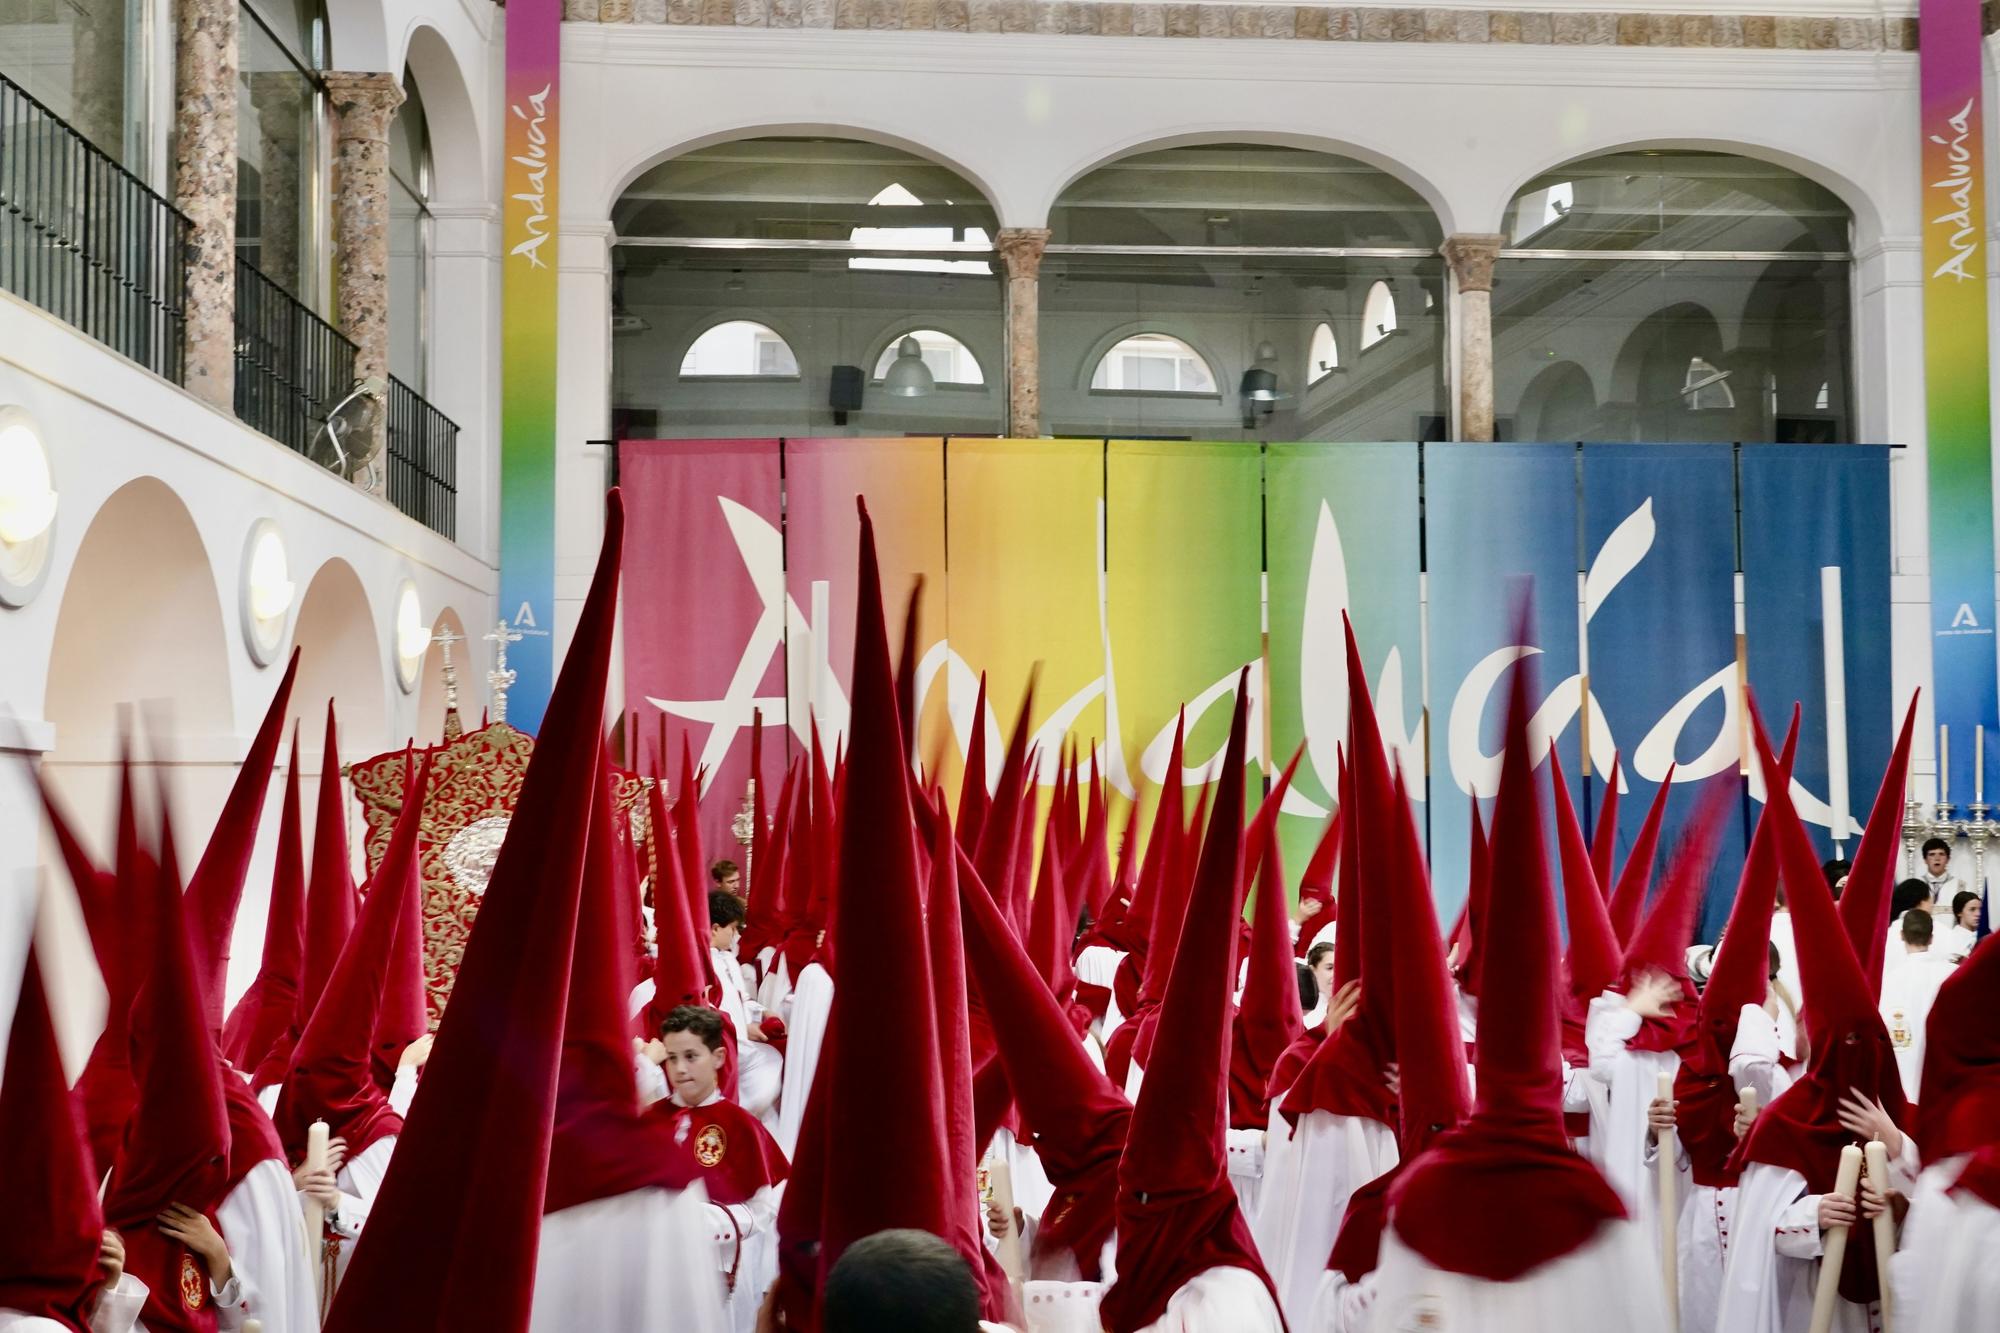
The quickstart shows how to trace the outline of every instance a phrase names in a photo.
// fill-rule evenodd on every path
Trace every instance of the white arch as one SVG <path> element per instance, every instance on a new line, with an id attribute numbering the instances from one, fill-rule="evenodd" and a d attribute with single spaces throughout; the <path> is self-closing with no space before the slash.
<path id="1" fill-rule="evenodd" d="M 610 190 L 601 200 L 600 216 L 608 217 L 632 184 L 652 168 L 705 148 L 748 139 L 782 137 L 804 137 L 854 140 L 903 151 L 958 174 L 978 191 L 986 203 L 999 213 L 995 191 L 982 174 L 924 144 L 891 129 L 860 123 L 769 123 L 747 118 L 740 124 L 676 142 L 663 148 L 649 148 L 630 155 L 609 172 Z"/>
<path id="2" fill-rule="evenodd" d="M 403 59 L 395 66 L 399 79 L 405 65 L 420 86 L 432 149 L 432 203 L 483 203 L 488 201 L 487 181 L 491 168 L 476 105 L 458 56 L 443 33 L 429 22 L 412 22 L 403 40 Z"/>
<path id="3" fill-rule="evenodd" d="M 800 343 L 794 334 L 787 331 L 781 323 L 760 310 L 731 309 L 703 323 L 685 340 L 675 340 L 673 355 L 668 362 L 673 368 L 674 380 L 682 380 L 681 367 L 694 345 L 710 332 L 727 325 L 742 323 L 760 327 L 779 338 L 791 354 L 798 369 L 795 376 L 773 377 L 788 379 L 804 376 L 806 364 L 800 360 L 797 350 Z M 697 380 L 715 378 L 711 376 L 698 375 L 691 377 Z"/>
<path id="4" fill-rule="evenodd" d="M 882 360 L 903 337 L 923 332 L 941 333 L 957 342 L 971 360 L 982 379 L 977 387 L 956 382 L 967 387 L 994 388 L 994 382 L 987 373 L 988 362 L 975 348 L 972 340 L 950 326 L 956 321 L 949 319 L 941 320 L 923 315 L 901 316 L 883 325 L 884 330 L 871 338 L 867 345 L 869 349 L 861 364 L 868 368 L 871 378 L 879 378 L 875 373 Z"/>
<path id="5" fill-rule="evenodd" d="M 1066 191 L 1091 172 L 1138 154 L 1180 147 L 1233 144 L 1293 148 L 1349 158 L 1378 169 L 1413 190 L 1430 207 L 1444 236 L 1453 234 L 1455 218 L 1445 193 L 1421 174 L 1383 150 L 1352 141 L 1332 139 L 1274 126 L 1213 126 L 1188 127 L 1166 133 L 1146 132 L 1092 151 L 1055 174 L 1056 186 L 1040 199 L 1031 220 L 1016 225 L 1045 226 L 1050 212 Z"/>
<path id="6" fill-rule="evenodd" d="M 1143 334 L 1152 334 L 1173 339 L 1189 348 L 1204 362 L 1215 382 L 1217 393 L 1227 396 L 1234 387 L 1233 370 L 1199 337 L 1153 320 L 1128 322 L 1093 340 L 1078 370 L 1075 387 L 1086 392 L 1090 390 L 1098 367 L 1111 350 L 1126 339 Z"/>
<path id="7" fill-rule="evenodd" d="M 1853 179 L 1823 164 L 1771 144 L 1748 138 L 1637 139 L 1607 135 L 1602 142 L 1584 144 L 1517 177 L 1509 186 L 1498 210 L 1490 215 L 1490 231 L 1499 232 L 1507 208 L 1532 181 L 1568 166 L 1621 152 L 1655 150 L 1712 152 L 1745 158 L 1788 169 L 1830 191 L 1849 209 L 1854 225 L 1854 250 L 1858 252 L 1883 233 L 1882 215 L 1868 191 Z"/>

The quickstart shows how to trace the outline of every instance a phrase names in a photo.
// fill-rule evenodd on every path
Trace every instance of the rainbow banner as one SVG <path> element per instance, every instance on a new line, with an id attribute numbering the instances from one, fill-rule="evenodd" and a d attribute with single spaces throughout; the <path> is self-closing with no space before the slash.
<path id="1" fill-rule="evenodd" d="M 2000 686 L 1996 686 L 1993 512 L 1983 195 L 1986 188 L 1981 83 L 1982 20 L 1978 0 L 1921 0 L 1919 22 L 1925 296 L 1925 362 L 1934 703 L 1937 721 L 1960 735 L 1944 785 L 1960 802 L 1972 796 L 1973 727 L 1983 725 L 1991 735 L 2000 721 Z"/>
<path id="2" fill-rule="evenodd" d="M 500 616 L 522 640 L 511 645 L 507 662 L 517 675 L 509 695 L 510 723 L 532 734 L 539 726 L 552 685 L 554 588 L 556 338 L 559 117 L 560 0 L 516 0 L 508 9 L 506 39 L 502 301 Z"/>

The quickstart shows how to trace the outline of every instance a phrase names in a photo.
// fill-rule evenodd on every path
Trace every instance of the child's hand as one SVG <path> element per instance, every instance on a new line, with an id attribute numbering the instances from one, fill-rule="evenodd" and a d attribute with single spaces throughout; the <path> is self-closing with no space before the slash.
<path id="1" fill-rule="evenodd" d="M 1837 1227 L 1852 1227 L 1858 1218 L 1854 1199 L 1832 1193 L 1820 1195 L 1817 1218 L 1819 1228 L 1824 1231 Z"/>
<path id="2" fill-rule="evenodd" d="M 294 1172 L 295 1188 L 326 1210 L 337 1210 L 340 1202 L 340 1196 L 334 1172 L 324 1169 L 315 1171 L 302 1166 Z"/>
<path id="3" fill-rule="evenodd" d="M 1740 1140 L 1745 1137 L 1755 1122 L 1757 1111 L 1738 1102 L 1732 1126 L 1735 1137 Z"/>
<path id="4" fill-rule="evenodd" d="M 106 1227 L 101 1236 L 98 1262 L 103 1284 L 107 1287 L 115 1287 L 121 1279 L 124 1270 L 125 1250 L 119 1233 Z"/>
<path id="5" fill-rule="evenodd" d="M 1648 970 L 1633 979 L 1626 993 L 1626 1007 L 1639 1015 L 1643 1019 L 1658 1019 L 1666 1017 L 1672 1006 L 1682 998 L 1681 986 L 1677 981 L 1656 970 Z"/>
<path id="6" fill-rule="evenodd" d="M 1329 1036 L 1358 1011 L 1360 1000 L 1360 983 L 1358 979 L 1349 982 L 1336 991 L 1329 1004 L 1324 1020 L 1325 1031 Z"/>
<path id="7" fill-rule="evenodd" d="M 232 1271 L 228 1249 L 219 1234 L 206 1216 L 180 1203 L 174 1203 L 155 1219 L 162 1234 L 184 1245 L 202 1259 L 213 1286 L 222 1287 L 229 1281 Z"/>
<path id="8" fill-rule="evenodd" d="M 1903 1136 L 1880 1102 L 1850 1092 L 1843 1095 L 1838 1112 L 1841 1125 L 1864 1142 L 1878 1140 L 1884 1144 L 1889 1157 L 1894 1158 L 1900 1155 L 1903 1145 Z"/>
<path id="9" fill-rule="evenodd" d="M 1649 1129 L 1657 1136 L 1660 1132 L 1673 1131 L 1676 1127 L 1675 1104 L 1672 1100 L 1656 1097 L 1649 1102 L 1647 1116 Z"/>
<path id="10" fill-rule="evenodd" d="M 421 1069 L 427 1062 L 434 1044 L 434 1034 L 426 1033 L 404 1048 L 399 1061 L 399 1069 Z"/>
<path id="11" fill-rule="evenodd" d="M 345 1138 L 336 1136 L 329 1139 L 327 1157 L 327 1170 L 337 1175 L 344 1165 L 346 1158 L 347 1145 Z"/>

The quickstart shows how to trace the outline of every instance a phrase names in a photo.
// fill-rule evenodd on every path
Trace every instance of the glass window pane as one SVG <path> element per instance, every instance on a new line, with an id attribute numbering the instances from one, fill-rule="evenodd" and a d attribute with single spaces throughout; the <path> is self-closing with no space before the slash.
<path id="1" fill-rule="evenodd" d="M 1784 167 L 1741 156 L 1708 152 L 1646 150 L 1614 154 L 1567 165 L 1530 182 L 1510 206 L 1503 228 L 1516 246 L 1540 249 L 1602 249 L 1845 252 L 1849 246 L 1850 211 L 1832 192 Z"/>
<path id="2" fill-rule="evenodd" d="M 1137 154 L 1095 169 L 1065 190 L 1050 216 L 1053 244 L 1303 247 L 1409 247 L 1432 251 L 1443 239 L 1432 209 L 1413 189 L 1382 170 L 1345 157 L 1291 148 L 1250 145 L 1216 145 L 1175 148 Z"/>
<path id="3" fill-rule="evenodd" d="M 1427 310 L 1422 295 L 1443 289 L 1442 259 L 1327 259 L 1279 256 L 1111 256 L 1055 254 L 1044 259 L 1039 297 L 1043 425 L 1053 434 L 1236 440 L 1399 440 L 1441 436 L 1445 404 L 1442 301 Z M 1308 358 L 1319 330 L 1358 347 L 1366 292 L 1378 280 L 1400 295 L 1401 330 L 1335 373 L 1307 380 Z M 1188 345 L 1186 358 L 1131 353 L 1125 341 L 1146 333 L 1166 334 Z M 1275 400 L 1246 395 L 1245 374 L 1254 368 L 1275 376 Z"/>
<path id="4" fill-rule="evenodd" d="M 313 214 L 318 157 L 316 88 L 312 77 L 302 71 L 267 29 L 246 10 L 241 27 L 238 114 L 237 246 L 239 253 L 267 277 L 309 305 L 316 305 L 317 270 L 313 258 L 317 237 Z"/>
<path id="5" fill-rule="evenodd" d="M 425 389 L 429 219 L 421 202 L 399 178 L 392 175 L 389 182 L 390 219 L 389 224 L 388 312 L 390 329 L 390 368 L 393 375 L 421 394 Z"/>
<path id="6" fill-rule="evenodd" d="M 915 339 L 922 360 L 938 384 L 983 386 L 985 379 L 978 361 L 964 344 L 950 334 L 934 329 L 916 329 L 889 339 L 877 361 L 873 376 L 877 380 L 883 379 L 900 354 L 902 340 Z"/>
<path id="7" fill-rule="evenodd" d="M 143 49 L 139 39 L 143 0 L 0 0 L 0 72 L 24 89 L 103 152 L 144 177 L 146 156 Z"/>
<path id="8" fill-rule="evenodd" d="M 911 398 L 887 394 L 876 378 L 883 342 L 904 332 L 884 321 L 884 311 L 931 311 L 954 331 L 976 363 L 1001 365 L 1003 342 L 1000 279 L 992 273 L 935 274 L 854 269 L 843 254 L 725 254 L 708 251 L 624 246 L 614 248 L 613 427 L 621 438 L 750 438 L 786 435 L 994 434 L 1002 429 L 1005 396 L 993 382 L 949 383 L 927 355 L 937 386 L 928 394 Z M 862 403 L 838 421 L 830 400 L 833 371 L 841 366 L 861 368 Z"/>
<path id="9" fill-rule="evenodd" d="M 1853 440 L 1849 267 L 1845 262 L 1689 260 L 1685 261 L 1501 259 L 1492 292 L 1497 418 L 1512 439 L 1672 442 L 1829 442 Z"/>

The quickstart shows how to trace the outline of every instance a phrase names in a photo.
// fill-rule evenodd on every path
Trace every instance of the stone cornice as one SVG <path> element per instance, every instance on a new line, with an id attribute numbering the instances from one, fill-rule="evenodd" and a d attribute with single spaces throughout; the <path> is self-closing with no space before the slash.
<path id="1" fill-rule="evenodd" d="M 1643 12 L 1565 7 L 1538 10 L 1231 3 L 1125 3 L 1118 0 L 565 0 L 565 19 L 573 23 L 710 28 L 749 28 L 1181 39 L 1199 38 L 1372 43 L 1875 52 L 1915 50 L 1917 28 L 1914 16 L 1882 16 L 1875 6 L 1828 0 L 1819 16 L 1697 11 L 1714 0 L 1677 0 L 1692 7 Z M 1989 34 L 2000 17 L 2000 0 L 1988 0 L 1983 9 Z"/>

